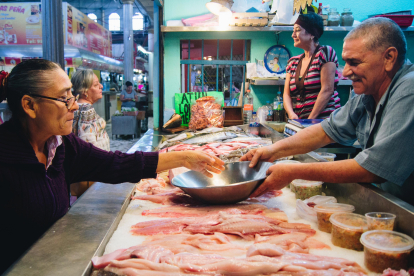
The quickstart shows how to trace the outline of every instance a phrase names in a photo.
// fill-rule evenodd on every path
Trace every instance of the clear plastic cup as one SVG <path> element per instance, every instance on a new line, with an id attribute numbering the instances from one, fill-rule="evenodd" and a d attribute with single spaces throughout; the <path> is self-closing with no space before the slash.
<path id="1" fill-rule="evenodd" d="M 296 199 L 299 199 L 304 200 L 313 196 L 322 194 L 322 186 L 323 182 L 319 181 L 313 181 L 298 179 L 291 181 L 291 190 L 295 193 Z"/>
<path id="2" fill-rule="evenodd" d="M 407 270 L 409 261 L 410 253 L 414 247 L 414 241 L 410 236 L 393 231 L 383 230 L 375 230 L 371 231 L 368 231 L 362 234 L 360 241 L 364 246 L 364 261 L 365 265 L 371 272 L 382 273 L 385 269 L 390 268 L 396 270 L 404 269 Z"/>
<path id="3" fill-rule="evenodd" d="M 378 212 L 369 212 L 371 213 L 366 213 L 365 216 L 367 218 L 368 226 L 368 230 L 388 230 L 392 231 L 394 228 L 395 221 L 396 215 L 390 213 Z"/>
<path id="4" fill-rule="evenodd" d="M 318 228 L 319 230 L 324 232 L 331 233 L 332 227 L 330 220 L 331 215 L 335 213 L 342 213 L 344 212 L 351 213 L 356 209 L 353 205 L 337 203 L 328 203 L 326 204 L 316 205 L 313 209 L 317 212 L 317 216 Z"/>
<path id="5" fill-rule="evenodd" d="M 367 219 L 363 216 L 358 214 L 350 213 L 337 213 L 330 216 L 330 221 L 332 224 L 331 240 L 334 245 L 340 247 L 358 251 L 363 251 L 364 247 L 360 241 L 362 234 L 368 230 Z"/>
<path id="6" fill-rule="evenodd" d="M 336 157 L 336 154 L 324 152 L 317 152 L 318 156 L 319 154 L 320 156 L 328 161 L 334 161 Z"/>

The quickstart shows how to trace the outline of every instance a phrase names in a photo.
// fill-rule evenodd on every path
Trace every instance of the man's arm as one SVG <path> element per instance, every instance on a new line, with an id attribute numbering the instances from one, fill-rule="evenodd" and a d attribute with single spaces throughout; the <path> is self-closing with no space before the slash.
<path id="1" fill-rule="evenodd" d="M 288 164 L 276 164 L 269 168 L 268 172 L 268 176 L 264 182 L 251 196 L 252 197 L 258 196 L 270 190 L 281 189 L 295 179 L 301 179 L 319 181 L 331 183 L 353 183 L 357 182 L 364 183 L 380 183 L 384 181 L 383 179 L 365 169 L 352 159 L 348 159 L 348 160 L 318 163 Z"/>
<path id="2" fill-rule="evenodd" d="M 272 162 L 277 159 L 288 156 L 293 155 L 300 154 L 304 154 L 334 142 L 325 132 L 320 124 L 317 124 L 300 131 L 296 134 L 291 137 L 282 140 L 270 146 L 249 151 L 249 152 L 240 159 L 240 161 L 250 161 L 251 159 L 250 167 L 254 167 L 259 160 Z"/>

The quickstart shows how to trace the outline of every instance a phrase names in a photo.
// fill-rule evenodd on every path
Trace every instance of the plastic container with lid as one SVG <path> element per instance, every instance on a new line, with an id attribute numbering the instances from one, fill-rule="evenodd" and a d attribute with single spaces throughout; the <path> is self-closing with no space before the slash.
<path id="1" fill-rule="evenodd" d="M 319 181 L 313 181 L 298 179 L 291 181 L 291 191 L 295 193 L 296 197 L 296 199 L 299 199 L 304 200 L 313 196 L 322 194 L 322 186 L 323 182 Z"/>
<path id="2" fill-rule="evenodd" d="M 352 14 L 351 9 L 347 8 L 344 8 L 340 18 L 340 25 L 343 26 L 353 26 L 354 18 Z"/>
<path id="3" fill-rule="evenodd" d="M 324 152 L 317 152 L 318 156 L 319 154 L 320 156 L 328 161 L 334 161 L 336 157 L 336 154 Z"/>
<path id="4" fill-rule="evenodd" d="M 339 26 L 340 22 L 340 17 L 339 13 L 338 13 L 336 8 L 330 8 L 328 15 L 328 23 L 327 21 L 328 26 Z"/>
<path id="5" fill-rule="evenodd" d="M 366 231 L 361 237 L 360 241 L 364 246 L 364 261 L 365 265 L 371 272 L 382 273 L 385 269 L 389 268 L 397 270 L 408 268 L 409 257 L 414 245 L 414 241 L 410 236 L 393 231 L 383 230 Z"/>
<path id="6" fill-rule="evenodd" d="M 330 220 L 331 215 L 335 213 L 344 213 L 342 212 L 352 213 L 355 209 L 356 208 L 352 205 L 337 203 L 327 203 L 329 204 L 316 205 L 314 208 L 317 214 L 318 229 L 321 231 L 328 232 L 326 233 L 331 233 L 332 227 Z"/>
<path id="7" fill-rule="evenodd" d="M 367 219 L 368 226 L 368 230 L 388 230 L 392 231 L 394 228 L 394 226 L 396 215 L 390 213 L 378 212 L 369 212 L 371 213 L 366 213 L 365 216 Z"/>
<path id="8" fill-rule="evenodd" d="M 330 216 L 330 221 L 332 224 L 332 231 L 331 240 L 334 245 L 340 247 L 358 251 L 362 251 L 364 248 L 360 241 L 361 235 L 368 230 L 368 226 L 367 222 L 366 217 L 361 215 L 352 213 L 337 213 Z"/>

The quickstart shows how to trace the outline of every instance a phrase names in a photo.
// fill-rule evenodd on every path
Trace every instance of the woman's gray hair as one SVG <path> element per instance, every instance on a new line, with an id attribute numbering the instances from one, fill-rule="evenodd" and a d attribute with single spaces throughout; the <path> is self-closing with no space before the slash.
<path id="1" fill-rule="evenodd" d="M 374 18 L 370 18 L 364 21 L 348 33 L 344 39 L 344 41 L 349 40 L 363 38 L 365 39 L 365 46 L 367 50 L 372 51 L 384 51 L 390 47 L 394 47 L 398 50 L 398 55 L 397 62 L 402 65 L 405 61 L 407 49 L 407 43 L 404 35 L 401 29 L 395 22 L 390 19 L 381 17 L 376 17 Z"/>
<path id="2" fill-rule="evenodd" d="M 74 96 L 80 95 L 84 95 L 92 86 L 93 82 L 93 78 L 94 74 L 93 70 L 89 69 L 80 69 L 75 72 L 72 76 L 71 80 L 72 84 L 72 92 Z"/>

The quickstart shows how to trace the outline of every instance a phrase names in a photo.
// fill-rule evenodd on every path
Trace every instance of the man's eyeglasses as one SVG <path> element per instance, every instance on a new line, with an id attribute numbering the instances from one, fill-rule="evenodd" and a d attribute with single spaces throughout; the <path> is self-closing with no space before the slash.
<path id="1" fill-rule="evenodd" d="M 30 94 L 30 96 L 33 96 L 48 99 L 57 101 L 65 103 L 66 106 L 68 110 L 70 110 L 74 103 L 78 101 L 79 97 L 79 94 L 76 96 L 71 97 L 66 100 L 58 98 L 49 97 L 41 95 L 35 94 Z"/>

